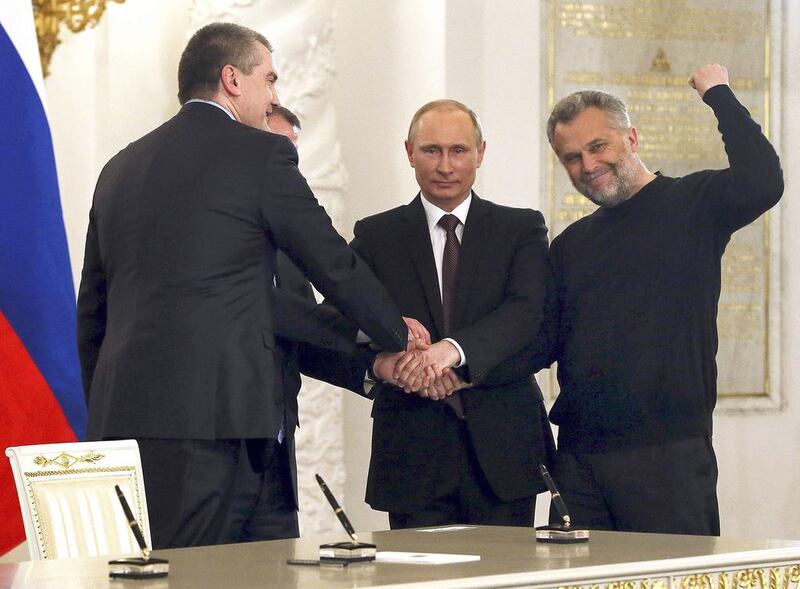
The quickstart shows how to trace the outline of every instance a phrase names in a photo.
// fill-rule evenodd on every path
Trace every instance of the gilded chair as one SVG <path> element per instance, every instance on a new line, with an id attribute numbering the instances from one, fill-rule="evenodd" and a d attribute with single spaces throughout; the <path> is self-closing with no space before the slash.
<path id="1" fill-rule="evenodd" d="M 120 485 L 150 547 L 151 543 L 144 484 L 138 445 L 135 440 L 51 444 L 10 447 L 6 449 L 15 479 L 31 560 L 139 553 L 139 549 L 113 486 Z"/>

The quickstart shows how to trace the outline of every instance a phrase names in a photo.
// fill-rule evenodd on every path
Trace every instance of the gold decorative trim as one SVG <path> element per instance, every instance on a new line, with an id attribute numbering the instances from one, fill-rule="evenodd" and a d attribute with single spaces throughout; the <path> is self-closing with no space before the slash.
<path id="1" fill-rule="evenodd" d="M 603 584 L 570 585 L 557 587 L 560 589 L 800 589 L 800 564 L 790 564 L 782 566 L 742 569 L 735 569 L 724 571 L 712 571 L 682 576 L 678 575 L 620 580 Z"/>
<path id="2" fill-rule="evenodd" d="M 104 458 L 105 455 L 94 451 L 90 451 L 80 456 L 75 456 L 69 453 L 63 452 L 53 458 L 48 458 L 42 455 L 36 456 L 33 460 L 34 464 L 42 468 L 50 466 L 57 466 L 63 469 L 69 469 L 77 463 L 95 464 Z M 34 476 L 38 473 L 26 473 L 26 476 Z"/>
<path id="3" fill-rule="evenodd" d="M 66 471 L 57 471 L 53 470 L 47 471 L 43 471 L 25 472 L 23 476 L 31 478 L 62 475 L 67 474 L 109 473 L 127 471 L 134 471 L 137 469 L 133 466 L 119 466 L 115 467 L 101 467 L 77 469 Z"/>
<path id="4" fill-rule="evenodd" d="M 684 577 L 680 580 L 680 589 L 712 589 L 712 584 L 710 575 L 706 573 L 701 574 L 696 574 Z"/>
<path id="5" fill-rule="evenodd" d="M 605 584 L 575 585 L 563 586 L 559 586 L 558 589 L 670 589 L 669 577 L 656 577 L 654 578 L 645 578 L 616 581 L 611 583 Z"/>
<path id="6" fill-rule="evenodd" d="M 747 569 L 745 570 L 739 571 L 735 574 L 734 583 L 734 587 L 745 589 L 767 589 L 765 571 L 764 569 Z"/>
<path id="7" fill-rule="evenodd" d="M 122 5 L 125 0 L 32 0 L 35 24 L 38 40 L 41 63 L 44 77 L 48 76 L 51 58 L 56 48 L 60 43 L 59 36 L 62 24 L 66 25 L 68 29 L 74 33 L 82 32 L 86 27 L 93 27 L 97 25 L 106 9 L 107 1 L 112 1 Z"/>

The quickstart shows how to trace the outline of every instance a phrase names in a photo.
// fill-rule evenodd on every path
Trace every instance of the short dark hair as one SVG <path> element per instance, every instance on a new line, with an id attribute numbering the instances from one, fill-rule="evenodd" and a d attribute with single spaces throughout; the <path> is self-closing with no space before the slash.
<path id="1" fill-rule="evenodd" d="M 476 113 L 464 104 L 458 101 L 450 99 L 439 99 L 427 103 L 420 108 L 414 115 L 409 126 L 407 141 L 412 142 L 412 136 L 416 130 L 415 128 L 418 123 L 420 118 L 426 113 L 433 110 L 454 110 L 463 112 L 468 114 L 472 123 L 476 139 L 476 143 L 480 146 L 483 142 L 483 136 L 480 121 Z"/>
<path id="2" fill-rule="evenodd" d="M 210 98 L 216 93 L 222 68 L 229 63 L 247 74 L 251 73 L 253 68 L 260 63 L 258 53 L 255 49 L 255 43 L 263 44 L 271 53 L 273 47 L 262 34 L 243 26 L 231 23 L 212 23 L 200 29 L 191 37 L 181 56 L 178 69 L 178 98 L 181 104 L 192 98 Z"/>
<path id="3" fill-rule="evenodd" d="M 284 106 L 280 105 L 276 107 L 273 107 L 272 112 L 268 116 L 268 121 L 270 116 L 278 116 L 282 117 L 293 127 L 299 130 L 302 128 L 301 123 L 298 117 L 289 109 Z"/>
<path id="4" fill-rule="evenodd" d="M 593 107 L 605 112 L 615 128 L 622 130 L 630 129 L 631 125 L 629 114 L 624 101 L 616 95 L 598 90 L 582 90 L 574 93 L 562 99 L 555 105 L 547 122 L 547 134 L 548 140 L 552 146 L 557 123 L 565 124 L 570 122 L 588 108 Z"/>

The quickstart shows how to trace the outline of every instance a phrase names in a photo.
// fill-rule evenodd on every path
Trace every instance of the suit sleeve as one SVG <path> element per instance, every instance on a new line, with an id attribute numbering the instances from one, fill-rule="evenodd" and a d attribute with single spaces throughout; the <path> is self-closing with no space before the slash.
<path id="1" fill-rule="evenodd" d="M 355 251 L 359 258 L 365 262 L 368 267 L 373 268 L 374 264 L 369 248 L 367 244 L 367 240 L 363 237 L 364 233 L 364 224 L 361 219 L 354 224 L 354 236 L 350 243 L 350 247 Z"/>
<path id="2" fill-rule="evenodd" d="M 465 352 L 467 363 L 467 377 L 473 384 L 479 384 L 490 374 L 493 369 L 531 344 L 540 332 L 543 319 L 548 277 L 547 260 L 548 255 L 547 232 L 543 217 L 538 211 L 531 211 L 526 217 L 524 229 L 519 232 L 506 283 L 504 300 L 493 310 L 470 325 L 456 330 L 451 337 L 460 343 Z M 525 368 L 524 356 L 520 356 L 516 364 L 521 370 Z M 533 373 L 533 366 L 528 369 Z"/>
<path id="3" fill-rule="evenodd" d="M 508 358 L 490 372 L 481 384 L 486 387 L 503 386 L 535 374 L 544 368 L 548 368 L 555 360 L 558 342 L 558 306 L 556 302 L 556 291 L 554 274 L 552 268 L 553 252 L 551 248 L 548 258 L 546 280 L 546 292 L 544 308 L 544 315 L 537 335 L 534 341 L 519 352 Z"/>
<path id="4" fill-rule="evenodd" d="M 384 288 L 333 227 L 329 217 L 316 200 L 298 170 L 289 142 L 274 142 L 274 153 L 267 160 L 267 173 L 264 177 L 262 214 L 276 243 L 317 287 L 332 304 L 355 322 L 381 348 L 392 351 L 404 350 L 407 343 L 407 329 L 397 308 Z"/>
<path id="5" fill-rule="evenodd" d="M 356 328 L 350 321 L 331 305 L 319 303 L 279 287 L 273 289 L 275 306 L 274 319 L 274 334 L 292 342 L 309 344 L 313 347 L 318 347 L 346 353 L 355 353 Z"/>
<path id="6" fill-rule="evenodd" d="M 105 336 L 107 304 L 106 277 L 100 256 L 98 239 L 93 208 L 92 207 L 87 234 L 84 261 L 77 303 L 77 336 L 82 378 L 85 396 L 88 401 L 92 381 L 100 350 Z"/>
<path id="7" fill-rule="evenodd" d="M 373 363 L 376 352 L 362 347 L 351 353 L 344 353 L 331 349 L 301 343 L 298 349 L 299 368 L 304 375 L 356 393 L 362 396 L 367 396 L 364 386 L 367 369 Z"/>

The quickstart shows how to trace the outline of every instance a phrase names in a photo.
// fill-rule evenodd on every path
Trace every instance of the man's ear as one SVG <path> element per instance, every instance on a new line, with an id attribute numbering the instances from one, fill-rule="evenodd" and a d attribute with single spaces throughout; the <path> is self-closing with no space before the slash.
<path id="1" fill-rule="evenodd" d="M 477 152 L 477 166 L 475 167 L 479 167 L 481 166 L 485 151 L 486 147 L 486 143 L 484 140 L 479 147 L 478 145 Z"/>
<path id="2" fill-rule="evenodd" d="M 408 159 L 411 166 L 413 169 L 415 166 L 413 152 L 413 144 L 407 140 L 404 143 L 405 148 Z"/>
<path id="3" fill-rule="evenodd" d="M 638 150 L 638 134 L 635 127 L 631 127 L 626 138 L 629 143 L 632 152 L 637 154 Z"/>
<path id="4" fill-rule="evenodd" d="M 239 73 L 232 65 L 228 64 L 223 67 L 220 74 L 220 81 L 224 90 L 228 95 L 235 96 L 240 96 L 241 92 L 240 83 L 238 73 Z"/>

